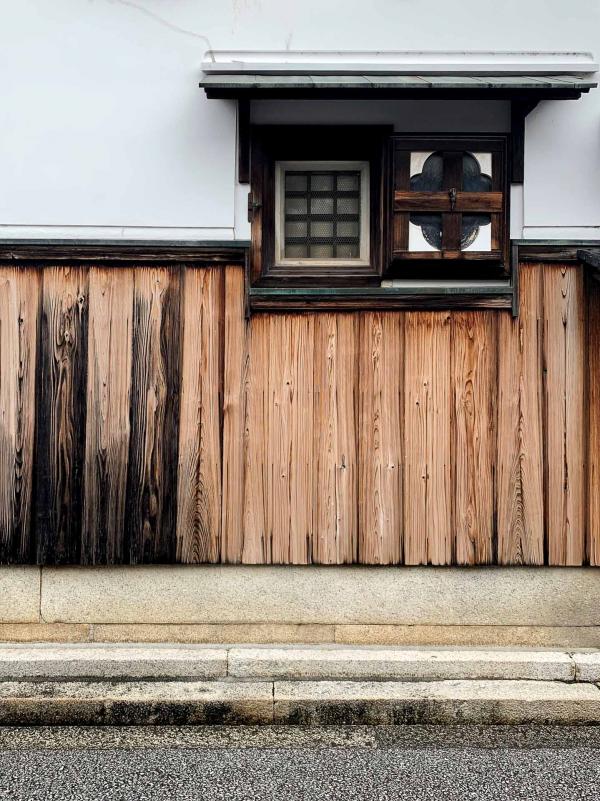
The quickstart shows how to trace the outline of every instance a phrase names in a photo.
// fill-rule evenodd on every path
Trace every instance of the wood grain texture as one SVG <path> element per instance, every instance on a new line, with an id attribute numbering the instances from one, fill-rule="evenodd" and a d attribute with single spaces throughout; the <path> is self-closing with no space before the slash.
<path id="1" fill-rule="evenodd" d="M 454 524 L 456 540 L 456 564 L 487 564 L 493 562 L 496 393 L 497 318 L 492 314 L 487 312 L 455 313 L 452 318 L 452 375 L 454 408 L 453 435 Z"/>
<path id="2" fill-rule="evenodd" d="M 125 560 L 125 506 L 128 458 L 130 439 L 130 410 L 132 353 L 133 277 L 130 270 L 114 270 L 103 268 L 89 268 L 89 316 L 86 403 L 87 407 L 84 480 L 84 499 L 82 545 L 82 563 L 87 564 L 114 564 Z"/>
<path id="3" fill-rule="evenodd" d="M 405 329 L 404 412 L 404 558 L 405 564 L 451 564 L 453 555 L 453 523 L 451 469 L 451 354 L 450 317 L 449 313 L 413 312 L 406 315 Z"/>
<path id="4" fill-rule="evenodd" d="M 80 555 L 83 503 L 83 475 L 85 455 L 87 372 L 88 292 L 86 269 L 67 267 L 47 268 L 43 272 L 40 335 L 37 372 L 38 397 L 36 435 L 36 521 L 37 559 L 40 564 L 61 564 L 78 563 Z"/>
<path id="5" fill-rule="evenodd" d="M 523 265 L 521 269 L 519 317 L 515 319 L 506 314 L 499 315 L 498 358 L 498 422 L 497 445 L 497 511 L 498 563 L 503 564 L 544 564 L 543 426 L 542 330 L 542 271 L 539 265 Z"/>
<path id="6" fill-rule="evenodd" d="M 33 269 L 24 271 L 4 266 L 0 270 L 0 563 L 24 563 L 32 559 L 32 483 L 34 456 L 35 409 L 35 373 L 36 365 L 37 321 L 39 302 L 39 272 Z"/>
<path id="7" fill-rule="evenodd" d="M 587 289 L 588 295 L 587 356 L 589 373 L 588 380 L 587 416 L 588 420 L 587 435 L 587 487 L 588 491 L 587 514 L 587 548 L 590 564 L 596 566 L 600 565 L 600 282 L 589 279 Z"/>
<path id="8" fill-rule="evenodd" d="M 313 463 L 312 457 L 314 316 L 273 315 L 270 320 L 269 333 L 269 378 L 267 433 L 267 512 L 266 516 L 267 532 L 271 540 L 271 557 L 274 564 L 306 564 L 311 560 Z"/>
<path id="9" fill-rule="evenodd" d="M 222 561 L 228 563 L 240 563 L 243 555 L 244 507 L 244 450 L 245 446 L 244 427 L 246 408 L 246 380 L 248 368 L 248 336 L 244 305 L 244 271 L 240 268 L 229 268 L 225 274 L 225 302 L 223 409 L 223 490 L 222 513 Z"/>
<path id="10" fill-rule="evenodd" d="M 357 389 L 358 373 L 357 369 L 358 321 L 354 315 L 320 314 L 315 316 L 314 384 L 314 478 L 313 501 L 314 511 L 313 534 L 313 562 L 324 564 L 339 564 L 356 562 L 358 554 L 358 472 Z"/>
<path id="11" fill-rule="evenodd" d="M 267 531 L 268 443 L 269 394 L 270 330 L 270 318 L 264 314 L 251 318 L 248 327 L 248 366 L 245 385 L 244 458 L 244 480 L 243 539 L 242 562 L 249 564 L 267 564 L 271 562 L 271 534 Z"/>
<path id="12" fill-rule="evenodd" d="M 584 469 L 585 449 L 584 436 L 584 397 L 585 313 L 583 272 L 579 267 L 553 265 L 543 267 L 544 346 L 545 444 L 545 487 L 548 548 L 548 562 L 552 565 L 582 565 L 585 556 L 586 494 Z"/>
<path id="13" fill-rule="evenodd" d="M 402 480 L 402 421 L 401 410 L 403 386 L 403 319 L 392 313 L 365 313 L 360 317 L 359 352 L 359 535 L 358 561 L 367 564 L 395 564 L 402 560 L 402 515 L 403 503 Z"/>
<path id="14" fill-rule="evenodd" d="M 177 499 L 177 561 L 187 563 L 217 562 L 220 558 L 221 540 L 222 469 L 221 454 L 221 433 L 224 279 L 222 270 L 189 268 L 185 274 L 183 308 L 183 327 Z"/>
<path id="15" fill-rule="evenodd" d="M 180 372 L 180 272 L 178 268 L 136 267 L 133 272 L 132 372 L 131 385 L 131 432 L 128 463 L 126 507 L 128 560 L 132 564 L 141 563 L 172 562 L 175 556 L 176 498 L 173 488 L 177 485 L 177 456 Z"/>

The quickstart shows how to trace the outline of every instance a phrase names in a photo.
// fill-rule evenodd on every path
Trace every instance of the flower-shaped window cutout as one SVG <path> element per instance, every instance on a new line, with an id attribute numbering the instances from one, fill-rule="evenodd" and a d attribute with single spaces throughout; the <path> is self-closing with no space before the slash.
<path id="1" fill-rule="evenodd" d="M 410 177 L 410 190 L 418 192 L 434 192 L 443 191 L 443 177 L 444 161 L 443 154 L 438 151 L 433 153 L 425 160 L 421 172 Z M 480 162 L 469 152 L 463 154 L 462 172 L 462 190 L 468 192 L 487 192 L 492 190 L 492 180 L 490 176 L 482 172 Z M 430 246 L 438 250 L 442 250 L 442 214 L 411 213 L 410 222 L 420 227 L 424 238 Z M 491 224 L 491 215 L 483 213 L 471 214 L 462 214 L 461 249 L 465 250 L 474 243 L 477 238 L 481 226 Z"/>

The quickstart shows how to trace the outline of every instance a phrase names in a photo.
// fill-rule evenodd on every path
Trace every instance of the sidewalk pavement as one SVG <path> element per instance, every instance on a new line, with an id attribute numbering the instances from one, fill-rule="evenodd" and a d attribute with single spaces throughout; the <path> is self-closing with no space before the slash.
<path id="1" fill-rule="evenodd" d="M 4 644 L 0 644 L 0 725 L 36 725 L 259 724 L 390 724 L 429 723 L 577 724 L 600 723 L 600 650 L 567 651 L 454 648 L 353 647 L 336 645 L 226 646 L 145 644 Z"/>

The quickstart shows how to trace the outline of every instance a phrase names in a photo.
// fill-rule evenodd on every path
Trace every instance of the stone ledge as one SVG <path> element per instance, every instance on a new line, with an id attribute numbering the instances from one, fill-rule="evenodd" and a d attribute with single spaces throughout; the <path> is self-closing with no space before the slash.
<path id="1" fill-rule="evenodd" d="M 198 645 L 169 646 L 165 645 L 108 645 L 87 643 L 62 645 L 42 644 L 25 646 L 16 644 L 0 646 L 0 680 L 11 680 L 45 679 L 52 680 L 80 678 L 91 679 L 123 679 L 128 681 L 145 678 L 162 679 L 214 679 L 225 678 L 227 674 L 227 650 Z"/>
<path id="2" fill-rule="evenodd" d="M 40 607 L 41 603 L 40 590 L 40 568 L 33 566 L 1 566 L 0 571 L 0 623 L 18 624 L 23 623 L 40 623 Z"/>
<path id="3" fill-rule="evenodd" d="M 42 568 L 41 618 L 47 623 L 134 624 L 270 624 L 495 626 L 500 612 L 503 626 L 600 626 L 600 585 L 598 569 L 488 567 L 484 568 L 374 567 L 214 566 L 75 567 Z"/>
<path id="4" fill-rule="evenodd" d="M 289 646 L 277 648 L 230 648 L 228 658 L 228 675 L 237 678 L 284 679 L 289 677 L 298 679 L 341 680 L 438 680 L 459 679 L 573 681 L 575 677 L 575 664 L 568 654 L 554 651 L 447 649 L 419 649 L 326 646 L 307 648 Z"/>
<path id="5" fill-rule="evenodd" d="M 383 725 L 398 724 L 583 724 L 600 722 L 600 690 L 593 685 L 564 684 L 559 682 L 497 681 L 386 682 L 274 682 L 274 722 L 308 725 L 353 724 Z"/>

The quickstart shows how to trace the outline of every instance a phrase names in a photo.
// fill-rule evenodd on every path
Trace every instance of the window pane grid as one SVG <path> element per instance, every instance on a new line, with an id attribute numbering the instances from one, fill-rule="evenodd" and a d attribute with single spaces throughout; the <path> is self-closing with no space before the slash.
<path id="1" fill-rule="evenodd" d="M 286 171 L 285 176 L 284 205 L 285 235 L 285 258 L 358 258 L 360 254 L 360 171 Z"/>

